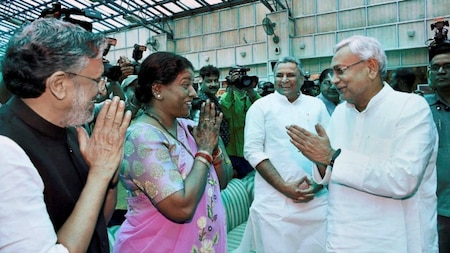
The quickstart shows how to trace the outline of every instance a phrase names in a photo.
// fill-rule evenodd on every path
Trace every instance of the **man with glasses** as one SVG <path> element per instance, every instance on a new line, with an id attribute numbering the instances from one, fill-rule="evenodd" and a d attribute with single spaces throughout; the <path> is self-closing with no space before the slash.
<path id="1" fill-rule="evenodd" d="M 102 78 L 103 71 L 102 54 L 107 42 L 103 35 L 91 33 L 76 25 L 51 18 L 41 18 L 23 27 L 9 41 L 2 63 L 2 71 L 5 85 L 13 95 L 5 105 L 0 108 L 0 133 L 12 141 L 3 141 L 10 155 L 1 159 L 9 159 L 5 166 L 0 166 L 0 175 L 6 175 L 13 180 L 2 181 L 0 198 L 0 252 L 75 252 L 110 253 L 106 225 L 114 209 L 116 200 L 117 170 L 123 158 L 124 137 L 131 117 L 131 112 L 124 113 L 125 103 L 116 97 L 106 101 L 98 116 L 95 128 L 90 138 L 80 125 L 92 120 L 96 95 L 105 93 L 106 79 Z M 25 154 L 29 157 L 29 163 L 23 158 Z"/>
<path id="2" fill-rule="evenodd" d="M 321 253 L 325 252 L 327 199 L 327 190 L 320 185 L 313 183 L 311 177 L 312 162 L 305 157 L 299 154 L 298 150 L 289 142 L 289 137 L 286 133 L 286 126 L 298 124 L 312 131 L 316 123 L 327 125 L 329 116 L 324 104 L 315 97 L 304 95 L 300 91 L 304 78 L 304 71 L 299 60 L 292 57 L 283 57 L 276 64 L 274 68 L 275 80 L 275 92 L 255 101 L 246 114 L 246 120 L 244 136 L 244 156 L 256 170 L 254 189 L 254 199 L 250 208 L 250 213 L 246 229 L 239 248 L 234 252 L 296 252 Z"/>
<path id="3" fill-rule="evenodd" d="M 316 163 L 313 169 L 313 180 L 320 184 L 328 185 L 329 194 L 328 203 L 327 252 L 344 252 L 348 253 L 373 252 L 391 252 L 400 253 L 423 252 L 438 252 L 436 221 L 436 161 L 438 145 L 438 136 L 429 106 L 422 97 L 415 94 L 394 91 L 390 85 L 382 81 L 386 73 L 387 59 L 381 44 L 374 38 L 363 36 L 353 36 L 338 43 L 335 47 L 331 65 L 334 71 L 332 81 L 345 101 L 336 107 L 326 131 L 322 126 L 316 125 L 316 131 L 311 131 L 300 125 L 287 127 L 292 143 L 307 157 Z"/>
<path id="4" fill-rule="evenodd" d="M 438 214 L 439 249 L 441 253 L 446 253 L 450 252 L 450 42 L 446 41 L 429 48 L 429 58 L 430 64 L 428 73 L 430 86 L 433 90 L 435 94 L 427 94 L 425 97 L 429 104 L 439 133 L 439 148 L 437 160 L 437 188 L 438 206 L 437 210 Z"/>

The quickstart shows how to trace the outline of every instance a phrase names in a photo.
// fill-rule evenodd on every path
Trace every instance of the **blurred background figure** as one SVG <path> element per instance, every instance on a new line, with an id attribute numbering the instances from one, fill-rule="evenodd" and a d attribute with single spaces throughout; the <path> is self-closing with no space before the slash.
<path id="1" fill-rule="evenodd" d="M 329 114 L 331 115 L 334 111 L 337 105 L 341 102 L 339 93 L 338 92 L 335 85 L 332 84 L 331 81 L 333 74 L 333 69 L 329 68 L 327 68 L 321 72 L 319 79 L 320 94 L 317 97 L 323 101 L 326 107 Z"/>
<path id="2" fill-rule="evenodd" d="M 275 89 L 274 88 L 274 84 L 272 82 L 268 81 L 262 81 L 258 83 L 258 92 L 262 97 L 267 95 L 273 93 Z"/>
<path id="3" fill-rule="evenodd" d="M 437 192 L 438 204 L 437 211 L 438 213 L 437 222 L 439 238 L 439 253 L 450 253 L 450 161 L 450 70 L 450 43 L 443 43 L 436 43 L 429 48 L 429 69 L 428 74 L 429 84 L 433 91 L 433 94 L 425 94 L 425 98 L 429 104 L 439 135 L 439 146 L 436 165 L 437 177 Z"/>
<path id="4" fill-rule="evenodd" d="M 316 96 L 320 94 L 320 87 L 313 82 L 315 81 L 309 80 L 310 76 L 310 75 L 309 71 L 305 71 L 304 82 L 302 86 L 301 87 L 301 92 L 304 94 L 312 96 Z"/>
<path id="5" fill-rule="evenodd" d="M 136 99 L 135 94 L 135 87 L 137 83 L 137 75 L 130 75 L 122 81 L 121 88 L 125 97 L 127 108 L 129 110 L 132 112 L 132 118 L 134 118 L 140 114 L 138 113 L 142 113 L 142 109 L 141 111 L 142 106 L 140 102 Z"/>
<path id="6" fill-rule="evenodd" d="M 199 77 L 194 78 L 194 83 L 196 78 L 198 83 L 197 93 L 197 97 L 193 99 L 192 104 L 192 108 L 190 114 L 191 119 L 198 122 L 199 118 L 200 111 L 202 103 L 209 99 L 213 103 L 214 103 L 218 112 L 221 112 L 219 100 L 216 95 L 220 87 L 219 76 L 220 78 L 220 70 L 216 67 L 212 65 L 207 65 L 202 67 L 199 71 Z M 220 136 L 224 142 L 225 146 L 229 143 L 229 135 L 228 124 L 226 120 L 222 120 L 221 131 Z"/>
<path id="7" fill-rule="evenodd" d="M 0 107 L 2 103 L 3 104 L 4 104 L 8 101 L 12 94 L 11 93 L 6 87 L 4 84 L 3 78 L 0 82 Z"/>
<path id="8" fill-rule="evenodd" d="M 218 98 L 216 95 L 220 87 L 219 76 L 220 78 L 220 70 L 216 67 L 212 65 L 207 65 L 202 67 L 199 72 L 200 78 L 198 78 L 199 84 L 197 93 L 197 97 L 193 99 L 192 104 L 190 115 L 191 119 L 198 123 L 201 109 L 201 105 L 209 99 L 211 103 L 214 103 L 217 114 L 221 113 L 221 106 Z M 227 120 L 223 119 L 220 128 L 220 132 L 219 145 L 223 151 L 223 154 L 226 159 L 224 160 L 225 162 L 224 166 L 228 166 L 226 168 L 232 170 L 232 166 L 231 161 L 226 153 L 226 147 L 230 141 L 230 135 L 229 126 Z M 195 76 L 194 81 L 195 83 Z"/>
<path id="9" fill-rule="evenodd" d="M 391 79 L 390 85 L 392 86 L 394 90 L 404 92 L 410 93 L 414 91 L 414 86 L 413 88 L 416 78 L 416 76 L 413 70 L 409 68 L 398 68 L 397 70 L 393 72 Z"/>
<path id="10" fill-rule="evenodd" d="M 229 125 L 230 137 L 230 141 L 226 147 L 226 151 L 230 158 L 235 172 L 235 177 L 239 178 L 243 178 L 250 172 L 254 170 L 253 168 L 244 157 L 244 131 L 246 114 L 251 105 L 262 96 L 255 91 L 259 80 L 257 76 L 250 76 L 246 74 L 251 69 L 243 66 L 235 66 L 230 69 L 229 74 L 226 78 L 228 84 L 227 91 L 221 96 L 220 101 L 221 107 L 223 114 L 223 120 L 227 121 Z"/>

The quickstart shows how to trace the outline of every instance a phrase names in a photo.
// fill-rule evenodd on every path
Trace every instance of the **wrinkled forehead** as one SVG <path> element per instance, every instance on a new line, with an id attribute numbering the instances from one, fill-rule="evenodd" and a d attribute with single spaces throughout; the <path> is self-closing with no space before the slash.
<path id="1" fill-rule="evenodd" d="M 296 64 L 292 62 L 286 62 L 284 63 L 280 63 L 277 68 L 275 74 L 278 73 L 299 73 L 298 69 L 297 64 Z"/>
<path id="2" fill-rule="evenodd" d="M 333 68 L 340 65 L 347 65 L 345 64 L 349 62 L 353 62 L 360 59 L 352 52 L 348 46 L 344 46 L 338 50 L 332 58 L 331 64 L 331 68 Z"/>

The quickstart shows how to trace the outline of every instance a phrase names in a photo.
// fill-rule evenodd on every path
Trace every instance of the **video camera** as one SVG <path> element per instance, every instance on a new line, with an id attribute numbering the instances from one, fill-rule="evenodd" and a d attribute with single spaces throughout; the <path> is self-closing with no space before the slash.
<path id="1" fill-rule="evenodd" d="M 239 66 L 232 67 L 229 72 L 229 76 L 226 77 L 227 82 L 231 85 L 233 85 L 238 88 L 240 89 L 247 88 L 254 88 L 257 86 L 259 78 L 256 76 L 248 76 L 247 73 L 251 69 L 241 66 L 237 65 Z"/>
<path id="2" fill-rule="evenodd" d="M 429 56 L 429 60 L 431 61 L 434 56 L 441 53 L 448 52 L 450 51 L 450 42 L 448 39 L 448 31 L 449 21 L 443 19 L 445 18 L 442 17 L 434 19 L 434 23 L 431 24 L 431 29 L 435 31 L 435 35 L 434 38 L 431 38 L 427 40 L 426 44 L 428 44 Z"/>
<path id="3" fill-rule="evenodd" d="M 51 17 L 59 19 L 64 16 L 63 20 L 71 23 L 80 25 L 80 26 L 89 31 L 92 31 L 93 27 L 92 23 L 86 21 L 75 19 L 70 17 L 70 15 L 79 15 L 84 16 L 89 18 L 102 19 L 102 15 L 98 12 L 93 10 L 87 9 L 83 10 L 76 8 L 69 8 L 71 9 L 62 8 L 61 3 L 57 2 L 53 2 L 51 8 L 47 8 L 42 11 L 39 18 L 46 18 Z"/>
<path id="4" fill-rule="evenodd" d="M 438 18 L 433 21 L 436 21 L 429 26 L 431 26 L 431 30 L 434 30 L 435 32 L 434 40 L 436 44 L 438 44 L 442 43 L 448 39 L 447 35 L 448 33 L 448 29 L 445 28 L 445 26 L 449 27 L 449 21 L 442 18 Z"/>
<path id="5" fill-rule="evenodd" d="M 104 76 L 109 77 L 107 78 L 114 81 L 118 81 L 122 75 L 121 67 L 124 65 L 131 65 L 135 68 L 133 74 L 137 75 L 138 74 L 140 69 L 140 65 L 139 61 L 143 56 L 143 52 L 146 51 L 147 47 L 142 45 L 135 44 L 132 56 L 135 61 L 131 62 L 127 57 L 120 57 L 120 58 L 117 63 L 119 65 L 112 65 L 108 63 L 104 64 L 105 71 L 104 72 Z M 109 42 L 108 41 L 108 46 L 103 55 L 104 55 L 105 57 L 108 52 L 111 45 L 116 45 L 115 42 L 116 40 L 112 38 L 108 38 Z M 110 41 L 115 43 L 110 45 Z"/>
<path id="6" fill-rule="evenodd" d="M 143 55 L 143 52 L 146 51 L 147 47 L 143 45 L 134 44 L 134 48 L 133 52 L 132 57 L 136 62 L 137 64 L 138 62 L 138 61 L 142 59 Z"/>

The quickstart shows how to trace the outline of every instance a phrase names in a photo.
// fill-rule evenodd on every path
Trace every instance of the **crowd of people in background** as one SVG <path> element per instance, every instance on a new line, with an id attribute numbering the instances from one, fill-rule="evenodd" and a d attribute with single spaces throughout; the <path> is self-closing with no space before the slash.
<path id="1" fill-rule="evenodd" d="M 168 52 L 154 52 L 141 61 L 132 62 L 123 57 L 118 60 L 114 76 L 103 57 L 108 49 L 108 38 L 87 31 L 74 24 L 46 17 L 30 23 L 12 37 L 2 61 L 3 80 L 0 85 L 0 156 L 4 158 L 0 163 L 1 198 L 0 213 L 0 252 L 31 252 L 38 248 L 50 252 L 159 252 L 227 252 L 226 216 L 220 193 L 234 177 L 240 179 L 254 172 L 254 199 L 249 210 L 250 215 L 240 246 L 235 252 L 441 252 L 450 252 L 450 69 L 450 42 L 446 41 L 429 48 L 428 76 L 432 94 L 415 94 L 417 78 L 412 69 L 400 68 L 394 70 L 387 84 L 387 57 L 378 39 L 364 36 L 353 36 L 337 43 L 329 68 L 323 69 L 317 80 L 312 80 L 299 59 L 289 56 L 281 57 L 273 68 L 274 82 L 258 80 L 239 68 L 230 68 L 225 92 L 217 95 L 221 87 L 219 68 L 209 64 L 199 70 L 198 87 L 194 86 L 195 69 L 190 61 L 183 56 Z M 107 225 L 120 225 L 113 250 L 108 247 Z M 51 39 L 55 29 L 59 34 L 59 40 Z"/>

